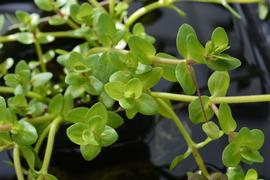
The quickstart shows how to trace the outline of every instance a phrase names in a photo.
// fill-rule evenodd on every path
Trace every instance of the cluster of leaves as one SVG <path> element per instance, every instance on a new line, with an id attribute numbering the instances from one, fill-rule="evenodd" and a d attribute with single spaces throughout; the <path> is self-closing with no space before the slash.
<path id="1" fill-rule="evenodd" d="M 19 29 L 17 33 L 7 36 L 6 41 L 15 40 L 26 45 L 34 44 L 37 51 L 38 60 L 28 61 L 21 60 L 16 63 L 10 57 L 0 65 L 0 74 L 6 86 L 0 86 L 0 92 L 11 94 L 0 98 L 0 111 L 2 115 L 0 119 L 0 150 L 6 150 L 18 145 L 22 155 L 26 160 L 30 169 L 28 174 L 32 178 L 42 177 L 55 178 L 47 172 L 42 172 L 35 170 L 41 167 L 39 148 L 48 130 L 57 127 L 53 123 L 57 122 L 64 123 L 69 125 L 66 132 L 69 139 L 79 146 L 83 158 L 89 161 L 93 159 L 101 152 L 102 148 L 110 146 L 117 141 L 118 135 L 115 129 L 121 126 L 124 122 L 123 118 L 115 111 L 125 111 L 127 118 L 132 119 L 139 113 L 146 115 L 153 115 L 160 114 L 168 118 L 172 118 L 172 114 L 164 109 L 160 100 L 173 109 L 169 100 L 155 98 L 151 93 L 151 88 L 158 84 L 161 78 L 173 82 L 178 82 L 185 94 L 192 95 L 199 91 L 196 81 L 196 74 L 193 65 L 202 63 L 214 71 L 208 80 L 208 85 L 210 96 L 200 95 L 190 103 L 188 108 L 190 120 L 195 124 L 202 124 L 202 129 L 211 140 L 220 138 L 224 133 L 229 136 L 229 144 L 224 150 L 222 158 L 224 165 L 228 167 L 227 174 L 211 175 L 216 178 L 221 176 L 233 179 L 257 179 L 256 170 L 250 169 L 245 176 L 240 166 L 240 161 L 250 164 L 256 162 L 263 162 L 263 157 L 258 153 L 264 142 L 263 133 L 258 129 L 250 130 L 244 127 L 237 132 L 237 125 L 232 115 L 230 107 L 227 103 L 221 103 L 217 108 L 212 100 L 226 95 L 230 82 L 229 70 L 233 70 L 242 64 L 239 60 L 224 53 L 229 47 L 229 41 L 225 30 L 220 27 L 214 30 L 210 41 L 204 46 L 200 43 L 194 30 L 190 25 L 185 24 L 180 27 L 177 36 L 176 45 L 179 53 L 185 60 L 181 61 L 167 53 L 157 53 L 154 45 L 155 39 L 146 33 L 142 24 L 136 23 L 131 30 L 124 28 L 128 5 L 125 1 L 117 3 L 114 9 L 114 16 L 111 16 L 103 6 L 87 3 L 80 4 L 72 0 L 35 0 L 35 4 L 44 11 L 54 11 L 56 15 L 48 17 L 48 23 L 53 26 L 67 24 L 73 29 L 65 32 L 41 32 L 39 26 L 42 21 L 38 14 L 31 14 L 21 11 L 17 11 L 16 18 L 19 23 Z M 61 33 L 60 37 L 68 37 L 84 39 L 82 43 L 75 46 L 72 50 L 60 49 L 53 49 L 43 54 L 41 45 L 53 42 Z M 59 76 L 54 77 L 50 70 L 46 71 L 46 64 L 54 59 L 64 68 L 59 71 Z M 172 163 L 172 168 L 192 153 L 188 151 L 185 155 L 178 156 Z M 173 64 L 161 63 L 168 60 L 178 62 Z M 212 120 L 215 113 L 219 124 Z M 1 15 L 0 22 L 0 28 L 4 21 Z M 174 5 L 167 6 L 176 10 Z M 189 176 L 200 176 L 196 173 Z"/>

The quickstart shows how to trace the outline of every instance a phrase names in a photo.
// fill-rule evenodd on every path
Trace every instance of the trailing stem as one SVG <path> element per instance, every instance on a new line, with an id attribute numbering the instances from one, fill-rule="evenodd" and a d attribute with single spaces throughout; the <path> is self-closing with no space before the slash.
<path id="1" fill-rule="evenodd" d="M 42 71 L 44 72 L 48 71 L 46 69 L 46 65 L 44 61 L 43 52 L 40 44 L 37 38 L 37 33 L 35 32 L 33 33 L 34 39 L 34 43 L 38 58 Z"/>
<path id="2" fill-rule="evenodd" d="M 17 177 L 18 180 L 24 180 L 24 177 L 22 168 L 20 160 L 20 152 L 19 147 L 16 143 L 13 150 L 13 156 L 15 169 Z"/>
<path id="3" fill-rule="evenodd" d="M 44 178 L 42 177 L 48 173 L 48 169 L 52 153 L 54 144 L 55 136 L 59 126 L 62 120 L 62 118 L 63 117 L 59 116 L 55 118 L 52 123 L 51 123 L 48 137 L 47 144 L 44 157 L 43 163 L 40 171 L 40 175 L 38 179 L 41 180 Z"/>
<path id="4" fill-rule="evenodd" d="M 224 103 L 232 104 L 239 103 L 246 103 L 265 102 L 269 102 L 270 100 L 270 94 L 266 94 L 264 95 L 255 95 L 237 96 L 231 96 L 221 97 L 217 97 L 210 99 L 211 103 L 217 104 Z M 154 97 L 168 99 L 175 101 L 187 102 L 191 102 L 197 98 L 198 98 L 198 96 L 194 96 L 181 94 L 168 93 L 162 92 L 151 92 L 151 95 Z"/>
<path id="5" fill-rule="evenodd" d="M 210 176 L 209 175 L 207 170 L 205 166 L 202 158 L 196 147 L 196 144 L 195 144 L 186 130 L 184 126 L 177 115 L 176 114 L 168 105 L 168 104 L 163 101 L 162 99 L 156 98 L 156 99 L 165 110 L 170 114 L 171 118 L 177 126 L 180 132 L 183 136 L 188 146 L 191 150 L 194 158 L 203 175 L 206 177 Z"/>
<path id="6" fill-rule="evenodd" d="M 191 64 L 187 63 L 188 64 L 188 68 L 190 75 L 191 73 L 192 80 L 196 88 L 197 95 L 199 99 L 201 107 L 205 121 L 206 122 L 208 121 L 207 117 L 203 104 L 202 100 L 201 95 L 200 89 L 198 83 L 195 72 L 192 68 L 193 68 Z"/>

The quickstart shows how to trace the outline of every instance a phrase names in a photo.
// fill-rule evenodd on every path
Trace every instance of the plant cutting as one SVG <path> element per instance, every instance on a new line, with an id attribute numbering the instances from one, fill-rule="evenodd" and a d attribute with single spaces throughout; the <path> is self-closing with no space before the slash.
<path id="1" fill-rule="evenodd" d="M 173 169 L 188 157 L 193 156 L 196 163 L 200 170 L 196 172 L 188 172 L 188 179 L 207 179 L 252 180 L 260 178 L 255 169 L 251 168 L 246 172 L 242 169 L 241 164 L 263 163 L 264 159 L 259 152 L 264 143 L 264 135 L 261 130 L 244 127 L 237 127 L 237 123 L 232 114 L 230 103 L 249 103 L 270 101 L 270 94 L 238 96 L 226 96 L 230 83 L 230 71 L 241 66 L 241 60 L 231 56 L 225 51 L 229 49 L 229 40 L 226 32 L 222 27 L 218 27 L 213 31 L 209 41 L 204 45 L 199 41 L 195 31 L 190 25 L 184 24 L 180 27 L 176 39 L 176 46 L 180 59 L 167 53 L 157 51 L 154 45 L 155 38 L 146 33 L 143 25 L 137 22 L 139 18 L 151 11 L 161 8 L 170 8 L 182 16 L 186 14 L 174 4 L 178 0 L 161 0 L 147 5 L 128 15 L 129 2 L 112 0 L 101 2 L 94 0 L 88 2 L 80 3 L 75 0 L 34 0 L 36 6 L 47 13 L 47 17 L 41 17 L 35 13 L 31 14 L 18 10 L 16 14 L 16 33 L 0 36 L 1 47 L 7 43 L 15 41 L 35 49 L 36 53 L 36 59 L 26 60 L 8 58 L 0 64 L 0 70 L 2 85 L 0 89 L 1 96 L 0 101 L 0 151 L 13 151 L 13 165 L 16 171 L 17 179 L 57 179 L 50 171 L 50 163 L 57 131 L 61 125 L 69 125 L 65 132 L 72 143 L 77 144 L 83 159 L 90 161 L 98 156 L 103 149 L 117 142 L 118 137 L 117 130 L 124 122 L 123 117 L 117 113 L 122 110 L 128 119 L 132 119 L 138 114 L 149 116 L 160 115 L 174 122 L 187 144 L 186 152 L 173 159 L 169 169 Z M 228 136 L 228 144 L 221 155 L 223 164 L 227 167 L 227 173 L 215 172 L 209 172 L 199 151 L 212 141 L 216 141 L 223 136 Z M 207 137 L 202 142 L 195 142 L 174 110 L 171 101 L 179 101 L 188 103 L 189 118 L 192 123 L 201 126 Z M 268 9 L 267 3 L 261 0 L 192 0 L 196 2 L 200 2 L 220 4 L 230 11 L 237 19 L 241 17 L 232 7 L 228 3 L 259 3 L 259 17 L 263 19 L 267 16 Z M 201 94 L 195 68 L 198 64 L 207 67 L 213 72 L 208 80 L 209 94 Z M 45 53 L 43 45 L 52 43 L 59 38 L 71 38 L 81 40 L 78 44 L 71 49 L 53 48 Z M 179 93 L 157 92 L 150 90 L 162 79 L 179 84 Z M 43 31 L 40 25 L 45 22 L 54 27 L 66 25 L 69 29 L 65 31 Z M 2 14 L 0 18 L 0 27 L 3 27 L 5 18 Z M 44 153 L 40 150 L 45 145 Z M 27 161 L 23 166 L 21 160 Z M 59 66 L 48 66 L 52 63 Z M 55 72 L 55 67 L 61 67 Z M 218 121 L 213 121 L 214 116 Z"/>

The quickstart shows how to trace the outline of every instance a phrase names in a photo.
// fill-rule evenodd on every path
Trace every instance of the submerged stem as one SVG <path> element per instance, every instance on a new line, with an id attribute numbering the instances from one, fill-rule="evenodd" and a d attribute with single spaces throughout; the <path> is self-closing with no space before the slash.
<path id="1" fill-rule="evenodd" d="M 230 104 L 239 103 L 246 103 L 265 102 L 269 102 L 270 100 L 270 94 L 265 94 L 263 95 L 255 95 L 237 96 L 218 97 L 217 97 L 210 99 L 210 102 L 215 104 L 226 103 Z M 199 97 L 197 96 L 188 95 L 180 94 L 169 93 L 161 92 L 151 92 L 151 95 L 154 97 L 168 99 L 176 101 L 187 102 L 191 102 Z"/>
<path id="2" fill-rule="evenodd" d="M 43 179 L 43 175 L 46 175 L 48 173 L 48 169 L 50 162 L 51 157 L 53 149 L 55 137 L 56 133 L 61 122 L 62 118 L 61 116 L 57 117 L 56 117 L 51 124 L 50 127 L 47 143 L 47 144 L 46 148 L 43 163 L 40 172 L 41 174 L 38 179 Z"/>
<path id="3" fill-rule="evenodd" d="M 196 144 L 195 144 L 186 130 L 184 126 L 177 115 L 176 114 L 168 105 L 168 104 L 163 101 L 162 99 L 156 98 L 156 99 L 165 110 L 170 114 L 171 118 L 177 126 L 179 130 L 183 136 L 188 146 L 191 150 L 194 158 L 198 166 L 202 172 L 202 174 L 206 177 L 210 176 L 209 175 L 207 170 L 205 166 L 202 158 L 196 147 Z"/>

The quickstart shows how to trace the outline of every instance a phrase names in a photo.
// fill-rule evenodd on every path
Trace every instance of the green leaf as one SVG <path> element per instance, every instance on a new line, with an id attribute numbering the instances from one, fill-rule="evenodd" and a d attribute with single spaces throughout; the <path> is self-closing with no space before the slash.
<path id="1" fill-rule="evenodd" d="M 19 83 L 19 82 L 15 74 L 8 74 L 4 76 L 5 84 L 10 87 L 16 87 Z"/>
<path id="2" fill-rule="evenodd" d="M 107 125 L 115 129 L 121 126 L 124 122 L 123 118 L 118 114 L 114 112 L 109 111 L 108 114 L 108 118 Z"/>
<path id="3" fill-rule="evenodd" d="M 241 158 L 239 146 L 234 143 L 230 143 L 230 144 L 226 146 L 223 152 L 222 157 L 223 164 L 228 167 L 236 167 L 240 162 Z"/>
<path id="4" fill-rule="evenodd" d="M 1 96 L 0 97 L 0 109 L 6 109 L 6 103 L 5 99 Z"/>
<path id="5" fill-rule="evenodd" d="M 99 146 L 100 144 L 97 140 L 95 136 L 95 134 L 92 130 L 91 132 L 91 129 L 85 129 L 82 134 L 82 138 L 84 141 L 85 142 L 88 144 L 96 146 Z"/>
<path id="6" fill-rule="evenodd" d="M 189 104 L 188 110 L 189 112 L 189 117 L 191 121 L 195 124 L 202 123 L 200 122 L 205 122 L 206 120 L 204 116 L 203 109 L 202 111 L 201 103 L 199 98 L 198 98 L 194 100 Z M 207 120 L 211 119 L 212 118 L 214 114 L 210 107 L 209 108 L 210 101 L 209 97 L 205 96 L 201 96 L 202 103 L 206 116 Z"/>
<path id="7" fill-rule="evenodd" d="M 26 161 L 29 167 L 33 170 L 34 170 L 35 166 L 35 153 L 32 148 L 25 146 L 20 146 L 20 150 L 22 153 L 22 154 Z"/>
<path id="8" fill-rule="evenodd" d="M 34 87 L 38 87 L 43 85 L 45 84 L 53 77 L 52 73 L 48 72 L 43 72 L 45 73 L 34 74 L 36 75 L 32 76 L 31 82 Z"/>
<path id="9" fill-rule="evenodd" d="M 194 94 L 196 90 L 196 87 L 194 83 L 192 78 L 192 74 L 190 73 L 194 73 L 194 71 L 192 67 L 190 67 L 190 70 L 186 62 L 181 62 L 176 66 L 175 73 L 177 80 L 183 89 L 185 93 L 190 94 Z"/>
<path id="10" fill-rule="evenodd" d="M 229 42 L 226 31 L 221 27 L 216 28 L 214 31 L 213 31 L 211 39 L 213 44 L 215 48 L 220 48 L 220 47 L 224 48 L 228 46 L 229 44 Z"/>
<path id="11" fill-rule="evenodd" d="M 75 108 L 68 112 L 67 116 L 66 116 L 65 120 L 73 123 L 82 122 L 86 122 L 87 118 L 87 116 L 86 116 L 89 109 L 85 107 L 79 107 Z"/>
<path id="12" fill-rule="evenodd" d="M 106 84 L 104 87 L 105 90 L 108 95 L 112 98 L 116 100 L 119 100 L 123 98 L 125 90 L 125 86 L 126 86 L 125 84 L 119 81 L 114 81 L 116 82 L 111 82 Z"/>
<path id="13" fill-rule="evenodd" d="M 177 82 L 176 76 L 175 74 L 175 70 L 176 66 L 171 64 L 154 64 L 155 66 L 160 67 L 163 69 L 163 74 L 162 74 L 164 79 L 169 80 L 167 81 Z M 176 59 L 176 57 L 170 55 L 165 53 L 159 53 L 155 56 L 159 57 L 171 59 Z"/>
<path id="14" fill-rule="evenodd" d="M 104 147 L 110 146 L 112 144 L 116 142 L 118 138 L 118 134 L 117 133 L 113 128 L 109 126 L 105 126 L 105 130 L 102 132 L 101 137 L 101 145 Z"/>
<path id="15" fill-rule="evenodd" d="M 191 26 L 187 24 L 184 24 L 179 28 L 176 40 L 177 49 L 181 56 L 187 58 L 189 53 L 188 52 L 188 47 L 187 47 L 188 45 L 187 38 L 190 34 L 195 36 L 195 38 L 196 36 L 197 38 L 196 33 L 194 30 Z"/>
<path id="16" fill-rule="evenodd" d="M 84 86 L 80 86 L 70 85 L 66 90 L 65 94 L 69 94 L 71 95 L 73 99 L 77 98 L 83 95 L 85 91 L 85 90 Z"/>
<path id="17" fill-rule="evenodd" d="M 158 106 L 154 98 L 151 96 L 145 93 L 143 93 L 140 97 L 140 98 L 136 100 L 136 108 L 138 111 L 139 112 L 145 115 L 153 115 L 158 113 Z"/>
<path id="18" fill-rule="evenodd" d="M 132 77 L 130 72 L 128 71 L 118 71 L 114 73 L 110 76 L 109 81 L 112 82 L 119 81 L 123 83 L 127 83 Z"/>
<path id="19" fill-rule="evenodd" d="M 31 124 L 23 120 L 22 120 L 18 122 L 18 125 L 17 125 L 13 128 L 11 132 L 12 136 L 12 138 L 17 144 L 27 146 L 31 145 L 36 142 L 36 141 L 38 137 L 37 131 L 36 131 L 35 127 Z"/>
<path id="20" fill-rule="evenodd" d="M 136 99 L 140 97 L 142 93 L 143 87 L 143 85 L 139 78 L 134 78 L 130 80 L 129 80 L 127 84 L 126 85 L 124 95 L 125 98 L 132 98 Z"/>
<path id="21" fill-rule="evenodd" d="M 51 35 L 42 33 L 39 33 L 37 36 L 38 42 L 42 44 L 47 44 L 53 42 L 55 39 L 55 37 Z"/>
<path id="22" fill-rule="evenodd" d="M 267 16 L 269 12 L 268 5 L 268 3 L 266 2 L 261 2 L 263 3 L 259 3 L 258 6 L 258 11 L 260 19 L 262 20 L 266 19 Z"/>
<path id="23" fill-rule="evenodd" d="M 103 84 L 100 80 L 93 76 L 90 76 L 89 78 L 89 82 L 84 85 L 86 92 L 87 92 L 92 95 L 100 95 L 101 91 L 102 93 L 103 88 Z"/>
<path id="24" fill-rule="evenodd" d="M 205 62 L 205 50 L 203 46 L 201 44 L 197 38 L 197 36 L 193 34 L 189 34 L 187 37 L 186 41 L 187 45 L 187 49 L 188 53 L 189 54 L 187 58 L 195 61 L 200 64 L 204 64 Z"/>
<path id="25" fill-rule="evenodd" d="M 55 26 L 61 25 L 65 24 L 67 20 L 59 15 L 55 15 L 57 16 L 50 17 L 48 21 L 49 24 Z"/>
<path id="26" fill-rule="evenodd" d="M 237 68 L 241 65 L 241 61 L 236 58 L 230 56 L 226 54 L 222 54 L 218 55 L 214 55 L 215 59 L 208 59 L 206 62 L 207 66 L 211 69 L 215 71 L 225 71 L 232 70 Z"/>
<path id="27" fill-rule="evenodd" d="M 99 146 L 95 146 L 88 144 L 86 145 L 81 145 L 80 147 L 80 151 L 83 157 L 86 161 L 90 161 L 94 159 L 99 154 L 101 150 L 101 147 Z"/>
<path id="28" fill-rule="evenodd" d="M 107 107 L 105 108 L 111 109 L 115 101 L 116 100 L 114 100 L 104 91 L 100 94 L 99 99 L 99 101 L 105 105 Z"/>
<path id="29" fill-rule="evenodd" d="M 28 13 L 24 11 L 19 10 L 17 11 L 16 12 L 16 16 L 17 18 L 21 23 L 28 24 L 31 22 L 31 18 Z"/>
<path id="30" fill-rule="evenodd" d="M 92 15 L 93 9 L 90 5 L 89 3 L 83 3 L 80 7 L 76 15 L 76 18 L 81 21 L 85 18 L 87 18 Z"/>
<path id="31" fill-rule="evenodd" d="M 99 141 L 100 141 L 100 136 L 103 131 L 104 131 L 106 123 L 106 120 L 105 122 L 103 118 L 102 120 L 102 117 L 98 115 L 94 115 L 96 116 L 93 116 L 88 120 L 89 128 L 94 134 L 96 139 Z"/>
<path id="32" fill-rule="evenodd" d="M 23 44 L 24 44 L 28 45 L 33 43 L 34 41 L 34 37 L 32 33 L 28 32 L 19 32 L 21 33 L 17 33 L 15 34 L 17 41 Z"/>
<path id="33" fill-rule="evenodd" d="M 133 109 L 134 108 L 136 104 L 135 105 L 135 100 L 132 98 L 122 98 L 124 99 L 120 99 L 119 102 L 120 106 L 124 108 L 125 109 Z"/>
<path id="34" fill-rule="evenodd" d="M 219 137 L 219 128 L 214 122 L 210 121 L 205 123 L 202 125 L 203 132 L 204 131 L 207 135 L 207 136 L 211 138 L 212 139 L 218 139 Z"/>
<path id="35" fill-rule="evenodd" d="M 82 73 L 73 72 L 68 74 L 67 74 L 65 78 L 65 83 L 69 84 L 67 85 L 72 85 L 79 86 L 84 84 L 85 82 L 86 84 L 86 79 L 85 77 L 80 74 Z"/>
<path id="36" fill-rule="evenodd" d="M 221 103 L 219 107 L 219 109 L 218 118 L 221 129 L 223 130 L 225 134 L 229 134 L 229 133 L 234 131 L 235 130 L 237 126 L 236 122 L 233 117 L 232 114 L 231 110 L 229 105 L 225 103 Z"/>
<path id="37" fill-rule="evenodd" d="M 87 117 L 90 118 L 91 118 L 98 115 L 99 116 L 101 116 L 103 123 L 104 121 L 104 125 L 106 124 L 108 117 L 108 113 L 106 108 L 103 104 L 99 102 L 99 103 L 94 104 L 88 111 L 87 113 Z"/>
<path id="38" fill-rule="evenodd" d="M 69 139 L 74 143 L 80 145 L 86 145 L 89 143 L 87 142 L 83 139 L 83 135 L 84 129 L 85 131 L 88 127 L 87 124 L 83 123 L 76 123 L 68 127 L 66 132 Z"/>
<path id="39" fill-rule="evenodd" d="M 258 179 L 258 175 L 255 169 L 249 169 L 244 179 L 245 180 L 257 180 Z"/>
<path id="40" fill-rule="evenodd" d="M 72 96 L 69 94 L 65 94 L 64 97 L 63 108 L 62 112 L 64 116 L 68 114 L 67 113 L 74 107 L 74 104 Z"/>
<path id="41" fill-rule="evenodd" d="M 156 53 L 156 51 L 153 45 L 147 41 L 139 37 L 135 36 L 131 36 L 128 40 L 128 44 L 130 49 L 130 51 L 133 55 L 134 58 L 135 56 L 137 60 L 143 64 L 151 64 L 152 60 L 151 59 Z"/>
<path id="42" fill-rule="evenodd" d="M 56 115 L 61 113 L 63 109 L 64 102 L 64 98 L 62 94 L 58 94 L 54 96 L 51 100 L 48 107 L 48 112 L 51 114 Z"/>
<path id="43" fill-rule="evenodd" d="M 37 5 L 39 9 L 46 11 L 52 11 L 53 9 L 54 3 L 50 1 L 46 0 L 34 0 L 35 4 Z"/>
<path id="44" fill-rule="evenodd" d="M 47 175 L 43 175 L 44 179 L 49 180 L 58 180 L 58 178 L 50 174 L 45 174 Z"/>
<path id="45" fill-rule="evenodd" d="M 131 109 L 126 109 L 126 115 L 128 118 L 129 119 L 133 119 L 138 112 L 136 109 L 137 108 L 133 108 Z"/>
<path id="46" fill-rule="evenodd" d="M 113 37 L 117 31 L 115 25 L 115 23 L 111 16 L 107 15 L 109 14 L 102 13 L 99 17 L 97 21 L 96 27 L 96 31 L 99 37 L 100 42 L 105 46 L 111 46 L 113 42 Z"/>
<path id="47" fill-rule="evenodd" d="M 229 87 L 230 83 L 230 77 L 228 72 L 226 71 L 217 71 L 213 73 L 208 80 L 208 87 L 210 92 L 213 97 L 216 97 L 225 96 Z"/>
<path id="48" fill-rule="evenodd" d="M 148 72 L 138 76 L 138 77 L 141 81 L 142 82 L 145 89 L 149 89 L 153 87 L 159 82 L 161 77 L 162 77 L 163 71 L 164 70 L 160 67 L 155 67 L 157 68 L 154 68 L 150 71 Z"/>
<path id="49" fill-rule="evenodd" d="M 253 149 L 254 150 L 258 150 L 263 146 L 264 142 L 265 139 L 264 134 L 261 130 L 257 129 L 253 129 L 249 132 L 251 133 L 251 137 L 249 139 L 253 141 L 255 143 L 251 143 L 249 146 L 249 148 Z"/>
<path id="50" fill-rule="evenodd" d="M 243 158 L 248 161 L 253 162 L 260 163 L 264 162 L 264 159 L 258 151 L 254 150 L 255 151 L 249 150 L 248 150 L 241 152 L 242 159 Z"/>
<path id="51" fill-rule="evenodd" d="M 227 175 L 229 180 L 237 180 L 244 179 L 244 175 L 245 176 L 243 171 L 241 167 L 239 166 L 235 167 L 229 167 L 227 171 Z"/>

